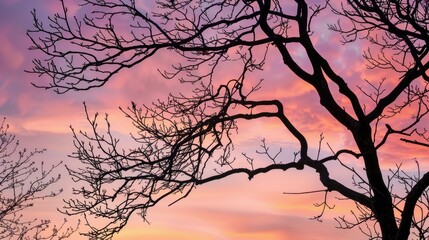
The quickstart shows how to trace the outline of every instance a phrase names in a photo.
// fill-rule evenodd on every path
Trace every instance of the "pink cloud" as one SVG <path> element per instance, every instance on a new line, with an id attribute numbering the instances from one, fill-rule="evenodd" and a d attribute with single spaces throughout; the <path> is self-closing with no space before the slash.
<path id="1" fill-rule="evenodd" d="M 0 64 L 4 66 L 1 68 L 8 68 L 12 70 L 17 70 L 19 71 L 22 66 L 24 62 L 24 56 L 22 52 L 21 53 L 21 49 L 14 44 L 12 39 L 8 38 L 10 35 L 12 31 L 10 28 L 3 26 L 1 28 L 0 26 L 0 31 L 2 34 L 0 36 Z"/>

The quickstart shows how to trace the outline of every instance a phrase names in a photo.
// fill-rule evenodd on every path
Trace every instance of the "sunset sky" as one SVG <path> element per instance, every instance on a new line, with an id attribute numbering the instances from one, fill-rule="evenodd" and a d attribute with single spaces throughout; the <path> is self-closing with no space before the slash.
<path id="1" fill-rule="evenodd" d="M 70 124 L 76 129 L 88 129 L 82 102 L 86 102 L 90 114 L 108 112 L 116 137 L 129 141 L 129 133 L 133 131 L 129 122 L 119 110 L 119 106 L 127 107 L 132 100 L 140 104 L 148 104 L 157 99 L 165 99 L 168 93 L 187 88 L 175 80 L 164 80 L 156 69 L 162 67 L 168 56 L 158 55 L 151 60 L 117 75 L 104 87 L 81 92 L 71 92 L 59 95 L 53 92 L 35 88 L 30 84 L 39 82 L 38 76 L 23 71 L 31 68 L 31 60 L 39 53 L 27 50 L 31 43 L 25 32 L 33 25 L 30 12 L 34 7 L 41 16 L 51 15 L 58 10 L 59 0 L 0 0 L 0 117 L 6 117 L 11 127 L 11 133 L 15 134 L 23 146 L 29 149 L 46 148 L 47 152 L 36 158 L 54 164 L 61 161 L 67 165 L 73 165 L 76 160 L 68 157 L 73 151 L 73 145 Z M 171 206 L 174 198 L 168 199 L 147 213 L 150 224 L 144 223 L 139 216 L 135 216 L 130 223 L 115 239 L 153 239 L 157 240 L 176 239 L 208 239 L 212 240 L 233 239 L 251 240 L 256 239 L 282 239 L 321 240 L 339 236 L 343 239 L 364 239 L 358 230 L 339 230 L 333 217 L 349 214 L 351 202 L 335 200 L 335 193 L 330 197 L 335 208 L 327 212 L 322 222 L 308 219 L 319 214 L 320 209 L 313 205 L 323 200 L 323 193 L 304 195 L 288 195 L 282 193 L 319 190 L 323 189 L 314 171 L 307 170 L 302 172 L 292 171 L 286 173 L 278 171 L 258 176 L 250 182 L 243 174 L 200 186 L 187 198 Z M 304 83 L 295 79 L 285 80 L 286 76 L 292 76 L 281 64 L 280 60 L 273 57 L 260 73 L 268 76 L 257 96 L 289 100 L 287 109 L 299 126 L 306 134 L 315 153 L 321 132 L 335 149 L 348 144 L 349 136 L 338 124 L 333 123 L 324 110 L 318 107 L 319 101 L 313 91 Z M 332 44 L 339 41 L 339 36 L 327 31 L 314 38 L 319 49 L 332 60 L 333 66 L 347 78 L 357 80 L 366 77 L 375 79 L 381 77 L 382 73 L 363 74 L 366 65 L 361 59 L 363 46 L 359 45 L 343 47 Z M 237 150 L 254 153 L 260 139 L 265 138 L 272 147 L 291 153 L 297 149 L 296 143 L 289 141 L 285 131 L 277 121 L 259 122 L 244 123 L 237 140 Z M 62 179 L 51 190 L 63 188 L 65 192 L 57 198 L 40 202 L 25 212 L 28 216 L 43 217 L 59 224 L 66 217 L 55 210 L 63 206 L 62 199 L 70 197 L 71 188 L 74 184 L 66 174 L 65 167 L 61 166 Z M 396 155 L 398 161 L 405 162 L 405 166 L 412 166 L 414 156 L 419 158 L 423 166 L 428 166 L 429 160 L 420 148 L 413 149 L 415 155 L 404 154 L 404 149 L 388 144 L 385 156 L 386 169 L 394 165 L 391 156 Z M 333 174 L 339 179 L 347 179 L 351 174 L 339 170 Z M 321 18 L 320 24 L 336 20 L 328 15 Z M 67 218 L 70 225 L 77 223 L 77 218 Z M 71 239 L 84 239 L 76 233 Z M 362 166 L 361 162 L 352 162 L 353 166 Z"/>

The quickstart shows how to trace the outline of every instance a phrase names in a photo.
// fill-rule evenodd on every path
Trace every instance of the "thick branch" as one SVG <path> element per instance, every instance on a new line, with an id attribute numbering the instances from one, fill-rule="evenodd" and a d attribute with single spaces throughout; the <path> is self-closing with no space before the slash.
<path id="1" fill-rule="evenodd" d="M 418 199 L 422 196 L 423 192 L 427 191 L 429 184 L 429 172 L 427 172 L 414 186 L 408 194 L 406 198 L 404 207 L 401 215 L 402 217 L 399 227 L 398 233 L 395 240 L 400 240 L 407 239 L 410 233 L 411 224 L 413 220 L 414 212 Z"/>

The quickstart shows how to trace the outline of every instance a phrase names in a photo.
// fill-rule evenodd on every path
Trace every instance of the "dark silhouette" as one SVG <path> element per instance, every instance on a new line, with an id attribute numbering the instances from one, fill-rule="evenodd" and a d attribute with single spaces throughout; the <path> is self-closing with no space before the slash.
<path id="1" fill-rule="evenodd" d="M 400 164 L 389 172 L 382 171 L 380 156 L 388 142 L 423 148 L 428 146 L 428 136 L 422 124 L 428 112 L 428 86 L 429 1 L 419 0 L 404 1 L 400 0 L 351 0 L 333 3 L 328 1 L 230 0 L 209 1 L 173 0 L 158 0 L 150 13 L 132 0 L 82 0 L 81 13 L 87 13 L 84 17 L 71 17 L 63 0 L 63 11 L 42 22 L 34 11 L 34 28 L 28 32 L 34 44 L 32 48 L 43 52 L 47 57 L 46 61 L 35 59 L 32 71 L 49 80 L 35 85 L 62 93 L 72 90 L 86 90 L 104 85 L 114 75 L 124 68 L 130 68 L 164 51 L 177 56 L 177 62 L 168 70 L 159 72 L 166 78 L 176 78 L 185 84 L 192 83 L 195 88 L 191 95 L 179 94 L 149 106 L 138 107 L 133 101 L 132 106 L 121 111 L 136 125 L 137 133 L 133 137 L 140 147 L 124 150 L 118 147 L 119 140 L 113 137 L 106 116 L 107 132 L 98 129 L 97 115 L 93 118 L 86 114 L 93 132 L 74 132 L 76 150 L 72 157 L 79 159 L 83 167 L 69 169 L 70 176 L 85 187 L 73 189 L 78 198 L 66 201 L 66 214 L 84 214 L 92 229 L 87 235 L 98 239 L 108 239 L 123 228 L 133 213 L 140 214 L 144 219 L 147 210 L 169 195 L 180 194 L 179 200 L 186 197 L 198 185 L 228 177 L 234 174 L 247 174 L 249 178 L 278 169 L 282 170 L 311 168 L 316 171 L 324 188 L 325 197 L 321 199 L 322 212 L 316 219 L 320 218 L 328 207 L 327 196 L 333 191 L 356 203 L 357 208 L 350 216 L 336 218 L 340 228 L 358 227 L 371 239 L 396 240 L 412 238 L 428 239 L 428 198 L 429 172 L 419 168 L 413 173 L 403 171 Z M 291 70 L 302 81 L 311 86 L 320 103 L 320 107 L 327 111 L 335 122 L 343 128 L 353 142 L 350 147 L 339 149 L 327 147 L 330 154 L 324 154 L 321 150 L 326 140 L 321 137 L 319 146 L 309 146 L 308 137 L 293 121 L 284 107 L 285 100 L 268 98 L 264 100 L 254 97 L 255 91 L 264 91 L 260 84 L 252 84 L 249 78 L 254 72 L 263 71 L 264 64 L 273 56 L 278 56 L 284 64 L 284 72 Z M 363 55 L 369 68 L 379 72 L 385 71 L 387 78 L 376 82 L 364 79 L 357 83 L 356 77 L 341 76 L 331 62 L 314 43 L 317 37 L 316 18 L 323 13 L 339 18 L 329 28 L 344 38 L 338 43 L 337 50 L 357 41 L 368 43 L 370 47 Z M 278 119 L 300 146 L 295 153 L 273 153 L 264 140 L 256 158 L 249 153 L 243 154 L 242 159 L 232 158 L 233 142 L 240 120 L 254 120 L 267 118 Z M 352 184 L 341 183 L 330 176 L 332 162 L 351 171 Z M 216 78 L 226 64 L 235 64 L 235 77 L 226 83 Z M 102 227 L 92 226 L 89 216 L 104 217 L 108 222 Z M 357 169 L 346 164 L 345 159 L 362 163 L 363 169 Z M 269 158 L 269 165 L 254 164 L 258 158 Z M 302 50 L 299 58 L 292 50 L 297 48 Z M 310 148 L 320 149 L 316 154 L 309 152 Z M 403 186 L 403 191 L 397 191 L 398 186 Z"/>
<path id="2" fill-rule="evenodd" d="M 36 149 L 29 152 L 25 149 L 19 148 L 19 141 L 15 139 L 15 135 L 8 134 L 9 127 L 5 122 L 4 118 L 0 125 L 0 225 L 0 239 L 33 239 L 37 240 L 48 239 L 65 239 L 75 232 L 77 228 L 66 227 L 66 220 L 60 225 L 54 225 L 47 219 L 30 218 L 24 214 L 26 210 L 32 207 L 35 202 L 43 199 L 56 197 L 63 189 L 53 191 L 49 189 L 60 179 L 60 175 L 54 175 L 54 170 L 60 165 L 45 166 L 43 162 L 38 163 L 32 160 L 37 155 L 46 151 Z"/>

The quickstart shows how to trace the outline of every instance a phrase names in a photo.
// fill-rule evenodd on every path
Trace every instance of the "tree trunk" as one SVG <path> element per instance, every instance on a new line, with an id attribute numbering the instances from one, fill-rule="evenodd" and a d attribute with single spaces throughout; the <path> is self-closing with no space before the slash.
<path id="1" fill-rule="evenodd" d="M 379 224 L 381 231 L 383 240 L 395 240 L 398 229 L 395 219 L 391 195 L 383 179 L 378 157 L 377 152 L 373 143 L 371 135 L 371 129 L 368 125 L 365 127 L 361 127 L 356 131 L 354 131 L 354 137 L 364 159 L 365 169 L 370 186 L 373 195 L 371 199 L 372 201 L 372 206 L 375 217 Z"/>

